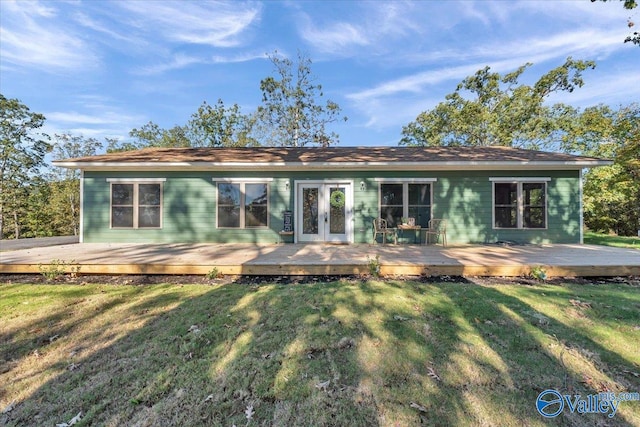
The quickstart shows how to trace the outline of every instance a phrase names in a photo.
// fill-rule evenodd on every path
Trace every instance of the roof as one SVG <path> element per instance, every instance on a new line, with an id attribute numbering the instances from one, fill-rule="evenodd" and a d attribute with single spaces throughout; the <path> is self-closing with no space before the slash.
<path id="1" fill-rule="evenodd" d="M 402 170 L 413 169 L 417 170 L 502 169 L 576 169 L 612 164 L 609 160 L 574 155 L 496 146 L 480 147 L 346 147 L 312 148 L 259 147 L 247 148 L 151 148 L 63 160 L 52 162 L 57 166 L 87 170 L 252 170 L 258 167 L 264 170 L 300 170 L 313 169 L 320 170 L 351 169 Z"/>

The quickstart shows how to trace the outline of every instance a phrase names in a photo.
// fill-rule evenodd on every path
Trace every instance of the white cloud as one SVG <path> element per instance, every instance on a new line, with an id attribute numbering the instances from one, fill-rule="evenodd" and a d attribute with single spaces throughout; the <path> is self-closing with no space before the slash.
<path id="1" fill-rule="evenodd" d="M 578 59 L 590 59 L 594 56 L 608 55 L 612 52 L 629 48 L 619 41 L 619 34 L 603 32 L 595 30 L 582 30 L 580 31 L 554 34 L 546 38 L 541 37 L 517 40 L 507 44 L 494 44 L 482 45 L 464 52 L 453 49 L 436 52 L 434 56 L 428 53 L 423 54 L 431 61 L 450 59 L 456 59 L 463 64 L 416 73 L 382 83 L 372 88 L 349 94 L 346 98 L 359 103 L 367 103 L 376 98 L 394 95 L 401 92 L 420 93 L 427 87 L 451 80 L 459 81 L 488 65 L 494 71 L 501 72 L 513 70 L 527 62 L 538 63 L 557 58 L 562 60 L 572 55 Z"/>
<path id="2" fill-rule="evenodd" d="M 111 112 L 107 112 L 103 114 L 93 115 L 78 113 L 74 111 L 68 112 L 51 112 L 44 115 L 49 120 L 56 122 L 90 124 L 109 124 L 120 123 L 124 120 L 129 120 L 130 116 L 125 116 Z"/>
<path id="3" fill-rule="evenodd" d="M 548 102 L 553 103 L 560 102 L 582 107 L 592 106 L 599 104 L 606 104 L 616 108 L 622 98 L 629 101 L 621 103 L 626 104 L 640 99 L 640 85 L 638 85 L 637 69 L 633 70 L 619 70 L 611 72 L 606 72 L 599 73 L 596 67 L 597 76 L 585 77 L 585 85 L 570 94 L 562 93 L 557 93 L 550 96 Z"/>
<path id="4" fill-rule="evenodd" d="M 56 11 L 53 7 L 44 6 L 37 2 L 23 1 L 25 2 L 2 2 L 2 26 L 0 30 L 0 54 L 3 63 L 8 63 L 21 66 L 36 66 L 45 71 L 55 71 L 63 69 L 79 69 L 95 66 L 98 61 L 97 57 L 81 37 L 57 23 Z"/>
<path id="5" fill-rule="evenodd" d="M 203 58 L 192 56 L 179 53 L 170 58 L 167 62 L 154 65 L 144 66 L 133 70 L 133 74 L 147 75 L 160 74 L 169 71 L 184 68 L 191 65 L 204 63 L 208 62 Z"/>
<path id="6" fill-rule="evenodd" d="M 128 138 L 128 134 L 131 129 L 149 120 L 149 118 L 140 114 L 126 110 L 112 104 L 112 100 L 104 96 L 87 94 L 80 96 L 72 102 L 78 109 L 45 112 L 46 123 L 43 131 L 51 135 L 69 132 L 75 135 L 81 135 L 102 140 L 107 137 L 112 138 Z"/>
<path id="7" fill-rule="evenodd" d="M 353 24 L 345 22 L 339 22 L 333 23 L 323 28 L 320 28 L 312 23 L 308 18 L 306 24 L 301 28 L 300 33 L 301 37 L 321 52 L 339 52 L 351 48 L 369 45 L 371 42 L 365 34 L 365 30 Z"/>
<path id="8" fill-rule="evenodd" d="M 141 30 L 149 31 L 165 39 L 191 44 L 200 44 L 226 48 L 240 45 L 243 33 L 260 18 L 261 8 L 259 4 L 232 2 L 151 2 L 130 1 L 117 3 L 130 13 L 126 23 Z"/>
<path id="9" fill-rule="evenodd" d="M 371 52 L 378 53 L 391 51 L 394 42 L 409 35 L 417 37 L 424 33 L 424 26 L 420 24 L 420 13 L 414 14 L 416 7 L 413 2 L 375 2 L 355 3 L 345 2 L 347 8 L 356 5 L 356 9 L 342 18 L 340 10 L 326 18 L 318 17 L 301 12 L 296 14 L 297 26 L 300 37 L 319 52 L 343 56 L 352 55 L 362 55 Z M 337 3 L 336 7 L 343 6 Z M 334 18 L 341 15 L 340 19 Z"/>
<path id="10" fill-rule="evenodd" d="M 109 28 L 105 25 L 97 20 L 93 19 L 85 13 L 81 12 L 77 12 L 72 15 L 73 20 L 82 26 L 92 30 L 96 32 L 102 33 L 110 37 L 119 41 L 132 41 L 132 38 L 128 36 L 125 36 Z"/>

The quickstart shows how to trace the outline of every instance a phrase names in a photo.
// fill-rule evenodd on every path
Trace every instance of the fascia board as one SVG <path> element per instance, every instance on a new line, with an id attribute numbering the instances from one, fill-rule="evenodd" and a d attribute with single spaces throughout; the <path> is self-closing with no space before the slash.
<path id="1" fill-rule="evenodd" d="M 515 169 L 528 170 L 576 170 L 593 167 L 611 165 L 613 161 L 603 160 L 594 160 L 592 161 L 477 161 L 421 162 L 284 162 L 273 163 L 233 162 L 224 163 L 220 162 L 53 162 L 54 166 L 92 171 L 108 170 L 121 171 L 155 170 L 170 171 L 192 170 L 205 171 L 211 170 L 220 171 L 232 170 L 243 171 L 253 171 L 257 170 L 270 171 L 338 170 L 370 170 L 374 171 L 386 170 L 397 171 L 416 170 L 447 170 L 451 171 L 468 170 L 511 170 Z"/>

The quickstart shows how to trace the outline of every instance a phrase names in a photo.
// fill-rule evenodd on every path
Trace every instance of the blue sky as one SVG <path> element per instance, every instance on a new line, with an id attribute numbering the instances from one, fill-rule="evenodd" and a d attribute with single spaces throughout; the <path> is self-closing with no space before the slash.
<path id="1" fill-rule="evenodd" d="M 265 54 L 276 51 L 293 59 L 302 50 L 313 60 L 312 70 L 328 98 L 338 103 L 350 120 L 331 129 L 340 134 L 340 145 L 397 145 L 403 126 L 444 99 L 463 78 L 488 65 L 495 71 L 506 73 L 527 62 L 535 63 L 522 78 L 530 84 L 546 71 L 562 64 L 567 57 L 596 60 L 598 68 L 585 74 L 585 86 L 571 94 L 563 94 L 552 99 L 581 107 L 604 103 L 616 107 L 640 100 L 640 47 L 625 42 L 628 19 L 640 21 L 639 9 L 628 11 L 617 1 L 592 3 L 588 0 L 558 1 L 391 1 L 175 2 L 155 0 L 121 1 L 82 0 L 54 1 L 0 0 L 0 90 L 6 97 L 18 99 L 47 118 L 46 133 L 70 132 L 96 138 L 115 137 L 127 140 L 129 131 L 151 120 L 163 127 L 185 124 L 203 101 L 213 104 L 220 98 L 228 105 L 238 103 L 247 114 L 261 103 L 260 79 L 273 74 L 273 66 Z"/>

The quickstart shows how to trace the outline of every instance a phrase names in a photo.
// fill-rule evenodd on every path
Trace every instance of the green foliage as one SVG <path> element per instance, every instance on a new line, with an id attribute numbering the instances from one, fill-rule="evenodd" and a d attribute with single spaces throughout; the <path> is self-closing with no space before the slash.
<path id="1" fill-rule="evenodd" d="M 78 235 L 80 224 L 80 172 L 73 169 L 54 167 L 48 176 L 49 184 L 48 210 L 51 214 L 50 230 L 52 235 Z M 86 138 L 82 136 L 65 133 L 54 135 L 52 158 L 56 160 L 85 157 L 94 155 L 103 148 L 103 144 L 94 138 Z"/>
<path id="2" fill-rule="evenodd" d="M 187 130 L 186 126 L 175 126 L 170 129 L 164 129 L 159 127 L 156 123 L 150 121 L 139 129 L 135 128 L 129 132 L 129 136 L 135 139 L 132 141 L 126 141 L 110 140 L 107 149 L 107 153 L 115 152 L 130 151 L 150 147 L 163 147 L 167 148 L 182 147 L 188 147 L 192 145 L 187 135 Z"/>
<path id="3" fill-rule="evenodd" d="M 258 108 L 256 115 L 258 122 L 258 133 L 262 132 L 262 139 L 265 145 L 277 145 L 297 147 L 312 145 L 325 147 L 338 142 L 338 134 L 326 131 L 326 125 L 341 120 L 346 121 L 347 117 L 340 117 L 341 109 L 337 103 L 329 100 L 323 105 L 318 102 L 324 96 L 321 85 L 316 83 L 311 70 L 311 59 L 299 52 L 298 61 L 296 68 L 290 59 L 279 57 L 276 51 L 269 57 L 275 67 L 276 77 L 270 76 L 260 81 L 260 86 L 263 96 L 263 105 Z"/>
<path id="4" fill-rule="evenodd" d="M 607 107 L 598 107 L 585 110 L 590 120 L 584 120 L 576 126 L 582 134 L 592 134 L 592 140 L 601 142 L 582 143 L 578 144 L 587 154 L 606 156 L 614 160 L 614 165 L 590 170 L 585 173 L 584 194 L 584 212 L 585 224 L 589 229 L 606 233 L 612 232 L 625 236 L 635 235 L 640 228 L 640 104 L 632 104 L 614 112 Z"/>
<path id="5" fill-rule="evenodd" d="M 211 147 L 236 147 L 253 146 L 258 145 L 257 141 L 250 136 L 254 121 L 253 117 L 242 114 L 239 106 L 235 103 L 230 107 L 225 107 L 224 102 L 219 98 L 217 102 L 214 106 L 208 104 L 206 101 L 199 107 L 197 112 L 192 115 L 188 125 L 188 132 L 192 146 Z"/>
<path id="6" fill-rule="evenodd" d="M 380 277 L 380 270 L 381 268 L 380 257 L 377 253 L 374 259 L 367 256 L 367 265 L 368 271 L 370 276 L 377 278 Z"/>
<path id="7" fill-rule="evenodd" d="M 207 279 L 212 280 L 219 278 L 221 278 L 223 275 L 217 267 L 213 267 L 210 271 L 207 272 L 206 277 Z"/>
<path id="8" fill-rule="evenodd" d="M 0 239 L 4 238 L 5 232 L 12 232 L 14 238 L 19 238 L 24 220 L 24 213 L 28 210 L 26 190 L 33 178 L 45 164 L 44 159 L 51 147 L 48 141 L 48 136 L 38 131 L 43 125 L 46 118 L 41 114 L 31 112 L 29 108 L 17 99 L 8 99 L 0 93 Z M 5 222 L 8 217 L 12 223 Z"/>
<path id="9" fill-rule="evenodd" d="M 547 275 L 546 270 L 543 266 L 532 266 L 530 270 L 530 276 L 534 279 L 538 281 L 543 282 L 547 279 Z"/>
<path id="10" fill-rule="evenodd" d="M 568 59 L 564 64 L 546 73 L 532 86 L 519 84 L 519 78 L 531 64 L 525 64 L 513 72 L 503 75 L 493 72 L 487 67 L 466 78 L 459 84 L 454 92 L 446 96 L 444 101 L 431 110 L 423 112 L 412 122 L 403 128 L 401 145 L 424 146 L 457 145 L 484 146 L 488 145 L 519 146 L 538 148 L 547 145 L 556 138 L 555 132 L 560 129 L 561 112 L 569 109 L 561 104 L 551 107 L 544 104 L 549 95 L 559 92 L 570 92 L 583 85 L 582 71 L 595 68 L 595 62 Z"/>
<path id="11" fill-rule="evenodd" d="M 41 275 L 50 281 L 54 281 L 64 276 L 67 271 L 68 270 L 71 277 L 76 277 L 80 270 L 80 265 L 76 264 L 74 260 L 67 262 L 63 260 L 58 259 L 54 259 L 49 262 L 50 263 L 45 265 L 41 264 L 38 265 Z"/>

